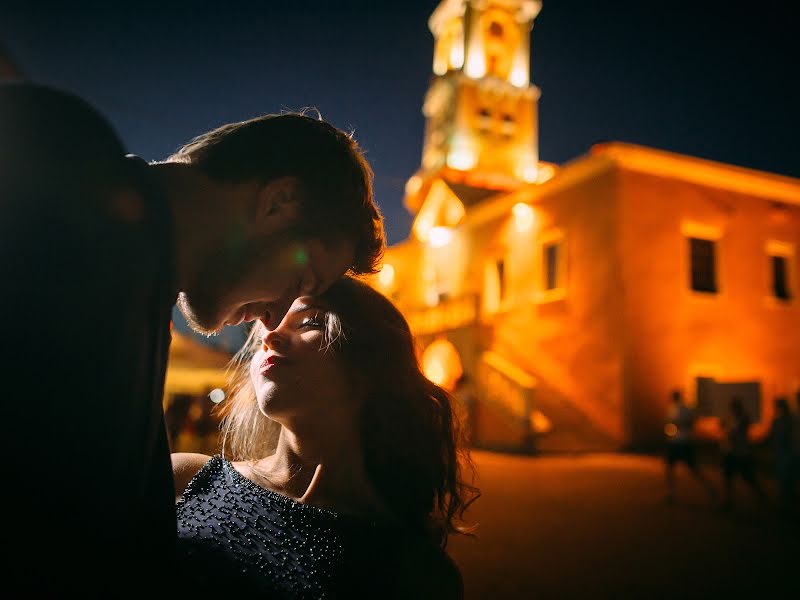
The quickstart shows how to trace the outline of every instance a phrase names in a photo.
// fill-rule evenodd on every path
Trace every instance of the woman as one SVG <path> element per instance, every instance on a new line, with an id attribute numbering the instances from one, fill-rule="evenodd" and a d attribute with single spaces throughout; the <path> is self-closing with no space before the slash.
<path id="1" fill-rule="evenodd" d="M 233 392 L 224 407 L 222 456 L 173 454 L 176 494 L 183 494 L 177 505 L 180 554 L 187 569 L 184 577 L 204 589 L 244 588 L 292 597 L 457 598 L 462 596 L 461 576 L 443 550 L 449 533 L 469 533 L 460 523 L 465 509 L 477 497 L 477 489 L 463 481 L 462 467 L 469 464 L 449 395 L 421 375 L 409 327 L 400 312 L 385 298 L 360 281 L 345 276 L 319 297 L 299 297 L 276 329 L 268 333 L 259 323 L 241 354 Z"/>

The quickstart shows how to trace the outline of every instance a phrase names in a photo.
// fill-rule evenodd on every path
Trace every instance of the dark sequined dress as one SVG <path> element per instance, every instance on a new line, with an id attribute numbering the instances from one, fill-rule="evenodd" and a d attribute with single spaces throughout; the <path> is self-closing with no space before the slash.
<path id="1" fill-rule="evenodd" d="M 262 598 L 381 598 L 406 597 L 402 582 L 410 576 L 426 583 L 415 597 L 460 597 L 460 575 L 443 552 L 399 527 L 334 512 L 302 503 L 259 486 L 238 472 L 230 462 L 218 455 L 210 459 L 192 480 L 177 505 L 179 558 L 185 590 L 189 594 L 207 596 L 233 592 L 253 592 Z"/>

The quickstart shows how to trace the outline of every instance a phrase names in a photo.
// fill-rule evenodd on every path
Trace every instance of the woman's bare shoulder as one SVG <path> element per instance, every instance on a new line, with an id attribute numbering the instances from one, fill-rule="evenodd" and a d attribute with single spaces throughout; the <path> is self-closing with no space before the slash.
<path id="1" fill-rule="evenodd" d="M 171 458 L 174 484 L 176 497 L 181 496 L 191 480 L 211 458 L 210 456 L 198 453 L 172 453 Z"/>

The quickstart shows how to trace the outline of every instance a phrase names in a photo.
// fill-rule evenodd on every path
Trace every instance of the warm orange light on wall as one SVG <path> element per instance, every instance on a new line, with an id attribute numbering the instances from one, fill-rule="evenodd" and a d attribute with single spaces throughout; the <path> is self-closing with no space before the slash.
<path id="1" fill-rule="evenodd" d="M 462 203 L 444 181 L 438 179 L 433 182 L 412 226 L 412 230 L 418 240 L 424 243 L 430 242 L 431 232 L 438 227 L 449 228 L 459 225 L 465 214 L 465 209 Z M 446 245 L 452 237 L 452 233 L 447 238 L 447 232 L 438 232 L 436 244 Z"/>
<path id="2" fill-rule="evenodd" d="M 450 227 L 438 226 L 433 228 L 429 231 L 428 240 L 429 245 L 434 248 L 441 248 L 449 244 L 453 238 L 453 231 Z"/>
<path id="3" fill-rule="evenodd" d="M 389 263 L 385 263 L 381 269 L 378 275 L 378 280 L 381 286 L 386 290 L 391 289 L 395 281 L 395 270 L 393 266 Z"/>
<path id="4" fill-rule="evenodd" d="M 435 285 L 429 285 L 426 289 L 424 298 L 426 306 L 433 308 L 439 305 L 440 300 L 440 296 L 438 291 Z"/>
<path id="5" fill-rule="evenodd" d="M 515 228 L 520 232 L 524 232 L 528 231 L 532 228 L 534 221 L 534 213 L 532 207 L 525 203 L 518 203 L 513 206 L 512 211 L 514 216 Z"/>
<path id="6" fill-rule="evenodd" d="M 459 40 L 460 43 L 457 43 L 452 46 L 450 53 L 450 66 L 454 69 L 459 69 L 463 67 L 464 57 L 463 40 Z"/>
<path id="7" fill-rule="evenodd" d="M 476 153 L 472 149 L 465 146 L 456 146 L 455 144 L 448 154 L 446 161 L 448 166 L 457 170 L 466 171 L 473 168 L 477 163 Z"/>
<path id="8" fill-rule="evenodd" d="M 422 356 L 422 362 L 423 372 L 428 379 L 445 389 L 452 390 L 456 382 L 463 372 L 460 357 L 455 347 L 445 339 L 441 338 L 436 340 L 427 347 Z"/>
<path id="9" fill-rule="evenodd" d="M 528 66 L 523 59 L 521 51 L 519 52 L 515 58 L 515 62 L 512 68 L 509 80 L 515 87 L 524 88 L 528 86 L 529 82 Z"/>
<path id="10" fill-rule="evenodd" d="M 477 79 L 482 78 L 486 73 L 486 63 L 484 58 L 482 45 L 483 44 L 476 40 L 470 45 L 465 71 L 470 78 Z"/>
<path id="11" fill-rule="evenodd" d="M 407 195 L 413 195 L 417 193 L 421 188 L 423 183 L 422 179 L 419 175 L 415 175 L 408 179 L 405 185 L 405 191 Z"/>
<path id="12" fill-rule="evenodd" d="M 556 167 L 552 165 L 548 164 L 542 164 L 540 163 L 537 170 L 538 171 L 536 183 L 541 184 L 545 183 L 549 180 L 555 175 L 556 171 Z"/>
<path id="13" fill-rule="evenodd" d="M 468 326 L 474 323 L 477 317 L 477 297 L 473 295 L 466 295 L 455 299 L 451 299 L 439 304 L 437 299 L 437 305 L 429 308 L 410 311 L 406 313 L 412 332 L 416 335 L 423 335 Z"/>
<path id="14" fill-rule="evenodd" d="M 535 157 L 530 154 L 522 156 L 519 160 L 516 167 L 516 176 L 528 183 L 533 183 L 537 182 L 539 173 L 538 163 Z"/>

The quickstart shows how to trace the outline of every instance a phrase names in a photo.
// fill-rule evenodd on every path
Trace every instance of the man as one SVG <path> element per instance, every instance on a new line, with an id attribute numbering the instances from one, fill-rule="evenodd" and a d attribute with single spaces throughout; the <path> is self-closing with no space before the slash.
<path id="1" fill-rule="evenodd" d="M 194 329 L 210 334 L 226 326 L 261 318 L 268 327 L 278 323 L 296 295 L 320 293 L 346 271 L 374 273 L 384 245 L 382 221 L 372 197 L 370 170 L 354 140 L 326 123 L 300 115 L 268 116 L 226 126 L 198 137 L 164 163 L 151 165 L 127 156 L 112 129 L 98 113 L 75 96 L 33 85 L 0 86 L 0 309 L 4 319 L 7 469 L 4 488 L 12 504 L 3 537 L 13 558 L 5 566 L 32 591 L 77 591 L 108 594 L 147 588 L 164 574 L 170 559 L 175 529 L 171 471 L 161 405 L 168 350 L 171 307 L 175 300 Z"/>
<path id="2" fill-rule="evenodd" d="M 692 475 L 706 490 L 712 503 L 716 500 L 716 492 L 697 464 L 694 434 L 695 415 L 693 410 L 685 404 L 680 390 L 674 390 L 671 395 L 671 403 L 665 427 L 666 441 L 665 467 L 667 488 L 666 503 L 673 503 L 675 498 L 674 469 L 675 464 L 681 462 L 685 463 Z"/>
<path id="3" fill-rule="evenodd" d="M 733 506 L 733 482 L 735 475 L 739 474 L 749 487 L 760 504 L 766 504 L 766 495 L 757 478 L 750 439 L 750 417 L 745 410 L 742 398 L 735 396 L 729 400 L 728 415 L 722 420 L 723 436 L 720 443 L 724 481 L 724 489 L 723 510 L 730 510 Z"/>
<path id="4" fill-rule="evenodd" d="M 794 419 L 789 408 L 788 398 L 780 397 L 775 400 L 773 417 L 768 434 L 772 447 L 775 475 L 781 499 L 781 509 L 789 515 L 794 510 L 796 503 L 796 486 L 795 482 L 796 476 L 795 470 L 796 464 L 795 450 L 793 444 L 795 435 L 793 431 Z"/>

